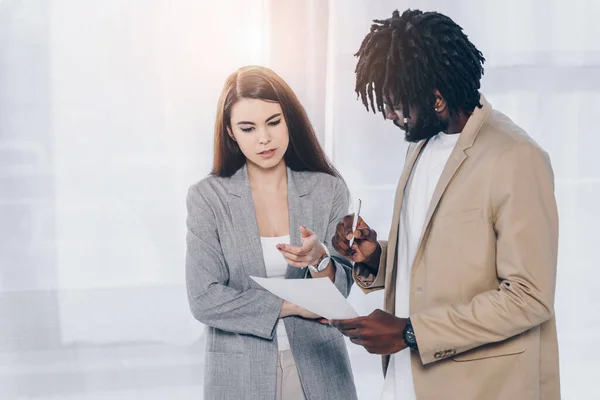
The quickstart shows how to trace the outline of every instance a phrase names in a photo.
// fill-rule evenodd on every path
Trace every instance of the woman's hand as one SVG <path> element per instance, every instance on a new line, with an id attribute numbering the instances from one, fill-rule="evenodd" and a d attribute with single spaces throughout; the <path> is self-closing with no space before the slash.
<path id="1" fill-rule="evenodd" d="M 302 225 L 300 228 L 302 246 L 295 246 L 288 244 L 278 244 L 277 248 L 282 254 L 289 265 L 300 268 L 304 268 L 310 265 L 315 265 L 327 252 L 324 244 L 319 241 L 316 234 Z"/>
<path id="2" fill-rule="evenodd" d="M 291 316 L 298 316 L 307 319 L 312 319 L 319 320 L 318 322 L 325 324 L 329 324 L 329 321 L 323 318 L 317 314 L 311 312 L 305 309 L 287 301 L 284 301 L 281 309 L 280 316 L 281 318 Z"/>

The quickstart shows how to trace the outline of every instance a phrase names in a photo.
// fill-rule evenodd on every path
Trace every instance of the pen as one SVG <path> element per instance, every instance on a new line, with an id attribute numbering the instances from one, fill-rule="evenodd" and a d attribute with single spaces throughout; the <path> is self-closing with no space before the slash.
<path id="1" fill-rule="evenodd" d="M 354 217 L 352 228 L 352 234 L 356 231 L 360 214 L 361 206 L 362 202 L 361 199 L 358 199 L 358 208 L 356 213 Z M 354 235 L 353 235 L 349 242 L 349 248 L 351 249 L 353 245 L 354 241 Z"/>

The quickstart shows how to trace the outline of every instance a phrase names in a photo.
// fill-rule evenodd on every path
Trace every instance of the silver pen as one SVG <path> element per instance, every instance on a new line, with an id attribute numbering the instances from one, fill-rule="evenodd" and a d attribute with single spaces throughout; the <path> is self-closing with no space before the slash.
<path id="1" fill-rule="evenodd" d="M 349 248 L 351 249 L 353 245 L 354 241 L 354 232 L 356 231 L 360 214 L 361 207 L 362 203 L 361 199 L 358 199 L 358 208 L 356 213 L 355 213 L 353 222 L 352 227 L 352 236 L 349 242 Z"/>

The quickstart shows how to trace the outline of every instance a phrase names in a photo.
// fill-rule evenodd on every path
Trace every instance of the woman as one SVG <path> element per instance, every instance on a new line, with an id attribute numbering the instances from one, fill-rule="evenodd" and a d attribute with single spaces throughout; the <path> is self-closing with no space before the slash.
<path id="1" fill-rule="evenodd" d="M 343 181 L 320 147 L 306 113 L 291 89 L 279 76 L 267 68 L 252 66 L 239 69 L 228 78 L 219 100 L 215 130 L 215 156 L 212 174 L 189 189 L 188 198 L 186 277 L 189 301 L 194 317 L 207 326 L 205 362 L 204 395 L 206 399 L 272 399 L 345 400 L 357 398 L 345 342 L 338 330 L 319 322 L 318 316 L 280 299 L 258 286 L 249 276 L 295 279 L 329 277 L 344 296 L 348 296 L 352 283 L 351 268 L 339 260 L 328 257 L 336 254 L 330 244 L 338 220 L 348 214 L 349 194 Z"/>

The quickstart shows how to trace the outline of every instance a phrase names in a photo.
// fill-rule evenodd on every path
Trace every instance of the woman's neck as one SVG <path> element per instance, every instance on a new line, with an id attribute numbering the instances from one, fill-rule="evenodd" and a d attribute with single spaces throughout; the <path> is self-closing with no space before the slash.
<path id="1" fill-rule="evenodd" d="M 287 188 L 287 169 L 286 164 L 282 161 L 276 166 L 270 169 L 263 169 L 254 164 L 250 163 L 247 164 L 248 177 L 249 177 L 251 189 L 253 191 L 258 190 L 262 192 L 275 192 Z"/>

